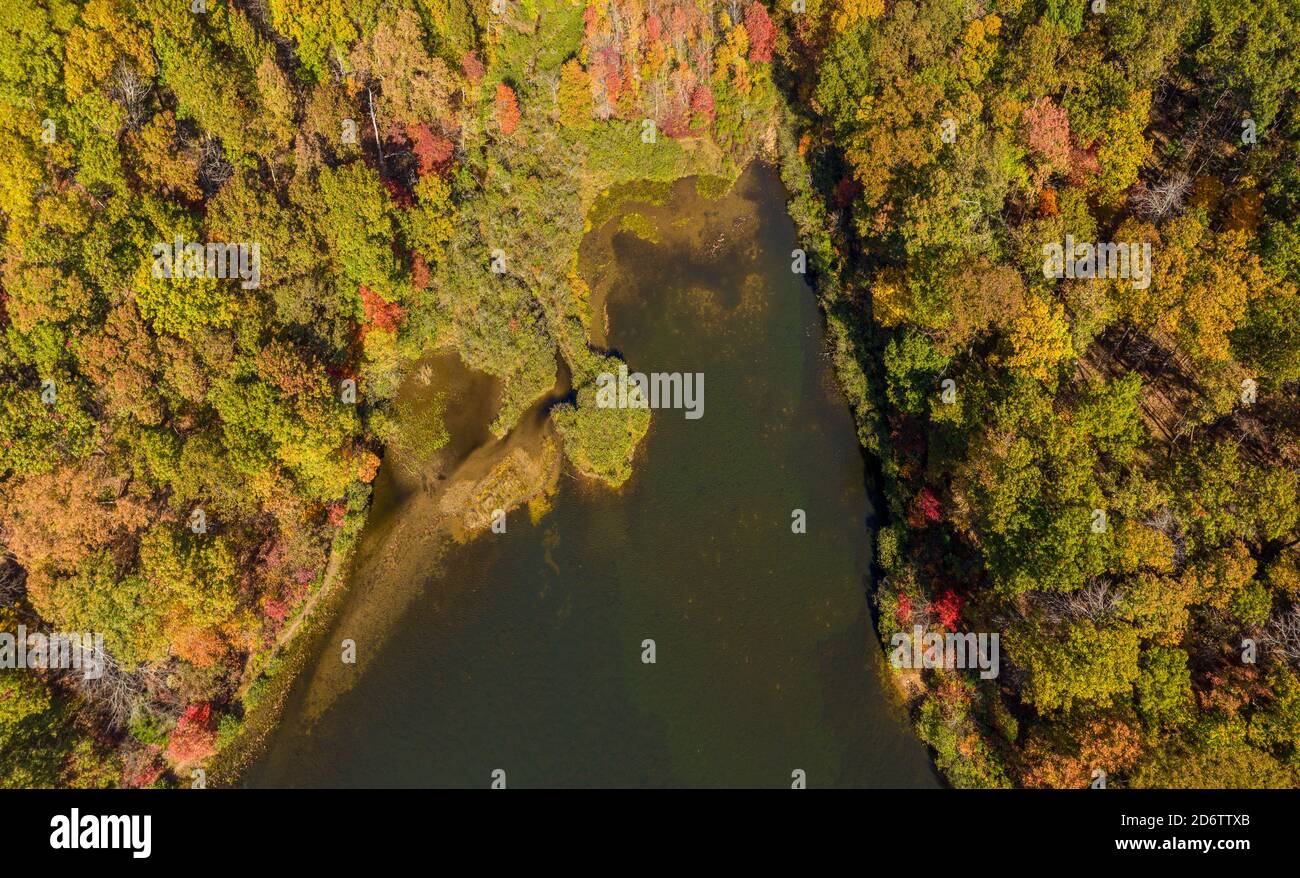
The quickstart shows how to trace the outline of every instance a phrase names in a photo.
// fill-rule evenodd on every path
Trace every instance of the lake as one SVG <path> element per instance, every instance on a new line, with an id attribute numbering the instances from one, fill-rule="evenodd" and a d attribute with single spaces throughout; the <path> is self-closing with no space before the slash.
<path id="1" fill-rule="evenodd" d="M 776 172 L 756 164 L 719 200 L 705 198 L 685 179 L 659 204 L 632 204 L 586 237 L 580 263 L 609 326 L 594 336 L 627 359 L 630 371 L 704 374 L 703 418 L 689 420 L 681 410 L 658 410 L 635 459 L 635 476 L 618 492 L 583 481 L 566 464 L 550 509 L 534 521 L 526 508 L 510 512 L 505 534 L 485 532 L 463 545 L 439 533 L 433 499 L 449 467 L 494 441 L 482 427 L 492 415 L 495 381 L 464 369 L 451 355 L 429 357 L 423 379 L 403 392 L 416 401 L 447 387 L 452 444 L 444 459 L 428 464 L 387 458 L 341 606 L 290 693 L 281 722 L 241 781 L 250 787 L 487 787 L 498 770 L 509 787 L 789 787 L 797 770 L 812 788 L 937 786 L 935 773 L 894 694 L 868 611 L 871 509 L 852 418 L 831 372 L 814 294 L 790 265 L 795 233 Z M 520 425 L 518 442 L 545 423 L 545 402 Z M 343 664 L 339 644 L 348 637 L 357 643 L 357 664 Z M 806 517 L 806 534 L 791 531 L 797 509 Z"/>

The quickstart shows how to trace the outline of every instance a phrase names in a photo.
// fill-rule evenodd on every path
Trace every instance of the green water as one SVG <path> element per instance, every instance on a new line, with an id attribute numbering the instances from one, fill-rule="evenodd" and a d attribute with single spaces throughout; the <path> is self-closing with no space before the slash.
<path id="1" fill-rule="evenodd" d="M 666 204 L 633 208 L 654 223 L 656 244 L 617 229 L 619 219 L 593 233 L 584 246 L 583 268 L 596 290 L 608 290 L 609 342 L 635 370 L 705 374 L 704 417 L 688 421 L 682 411 L 658 410 L 636 460 L 636 476 L 618 493 L 587 484 L 566 469 L 551 511 L 534 526 L 525 509 L 511 513 L 506 534 L 484 534 L 466 545 L 443 545 L 423 524 L 432 514 L 420 501 L 438 474 L 399 471 L 387 460 L 346 600 L 287 701 L 284 719 L 243 781 L 252 786 L 488 786 L 494 769 L 505 771 L 508 786 L 702 786 L 789 787 L 794 770 L 806 772 L 808 786 L 935 786 L 931 763 L 886 690 L 883 661 L 868 619 L 869 503 L 851 417 L 830 373 L 813 294 L 789 268 L 794 236 L 779 181 L 770 169 L 754 168 L 720 201 L 706 201 L 684 180 Z M 473 396 L 452 400 L 452 413 L 479 409 L 492 384 L 479 379 Z M 466 447 L 483 412 L 452 425 Z M 355 638 L 360 661 L 343 665 L 338 643 Z M 807 534 L 791 533 L 794 509 L 806 511 Z M 656 663 L 641 660 L 646 639 L 655 640 Z"/>

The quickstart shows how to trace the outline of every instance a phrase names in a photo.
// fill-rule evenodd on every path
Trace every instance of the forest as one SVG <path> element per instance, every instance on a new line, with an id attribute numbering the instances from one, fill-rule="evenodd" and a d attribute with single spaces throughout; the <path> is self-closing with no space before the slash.
<path id="1" fill-rule="evenodd" d="M 103 675 L 0 668 L 0 786 L 178 786 L 237 738 L 276 672 L 278 651 L 356 543 L 386 446 L 438 447 L 446 432 L 407 419 L 394 401 L 408 366 L 427 350 L 446 349 L 501 382 L 500 437 L 566 375 L 573 391 L 549 412 L 571 469 L 613 491 L 630 478 L 649 412 L 596 406 L 596 376 L 619 370 L 576 262 L 582 237 L 623 192 L 693 176 L 725 186 L 755 159 L 779 163 L 840 378 L 884 501 L 876 536 L 875 624 L 882 642 L 911 629 L 1001 633 L 1001 673 L 941 668 L 896 672 L 915 727 L 952 786 L 1300 786 L 1300 1 L 1283 0 L 198 0 L 33 0 L 0 3 L 0 563 L 0 630 L 103 632 Z M 1150 252 L 1149 280 L 1044 272 L 1044 248 L 1070 240 Z M 257 277 L 156 271 L 155 247 L 179 242 L 258 246 Z"/>
<path id="2" fill-rule="evenodd" d="M 809 3 L 806 14 L 781 14 L 780 75 L 794 117 L 787 183 L 822 272 L 820 288 L 864 444 L 879 459 L 888 519 L 876 537 L 878 629 L 883 641 L 911 629 L 1000 633 L 1003 669 L 994 681 L 958 669 L 901 672 L 917 729 L 953 786 L 1295 787 L 1300 776 L 1300 489 L 1300 322 L 1298 308 L 1300 8 L 1293 0 L 913 2 Z M 1047 276 L 1043 254 L 1068 241 L 1150 246 L 1150 278 Z"/>

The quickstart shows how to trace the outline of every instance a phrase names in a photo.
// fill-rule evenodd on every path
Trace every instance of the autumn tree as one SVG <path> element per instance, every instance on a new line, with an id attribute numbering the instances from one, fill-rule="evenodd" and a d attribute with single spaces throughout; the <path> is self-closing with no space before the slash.
<path id="1" fill-rule="evenodd" d="M 557 97 L 560 119 L 561 123 L 572 128 L 583 128 L 591 125 L 592 105 L 590 76 L 576 59 L 571 59 L 563 65 Z"/>
<path id="2" fill-rule="evenodd" d="M 514 90 L 505 83 L 499 83 L 496 90 L 495 103 L 495 119 L 501 133 L 507 136 L 513 134 L 517 127 L 520 116 L 518 104 Z"/>

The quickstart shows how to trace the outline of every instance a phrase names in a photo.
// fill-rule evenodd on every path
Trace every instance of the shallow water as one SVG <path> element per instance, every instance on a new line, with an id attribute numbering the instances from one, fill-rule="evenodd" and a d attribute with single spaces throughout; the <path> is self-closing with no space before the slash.
<path id="1" fill-rule="evenodd" d="M 657 244 L 620 231 L 618 217 L 587 237 L 582 264 L 598 302 L 608 294 L 609 342 L 636 370 L 705 374 L 704 417 L 689 421 L 681 410 L 656 411 L 630 483 L 617 493 L 581 481 L 566 469 L 551 511 L 533 525 L 526 509 L 510 513 L 507 531 L 455 546 L 429 532 L 427 495 L 438 474 L 386 463 L 343 607 L 288 699 L 282 723 L 243 780 L 251 786 L 489 786 L 494 770 L 504 770 L 509 786 L 790 786 L 793 771 L 804 770 L 809 786 L 935 786 L 931 763 L 886 689 L 883 660 L 868 617 L 869 510 L 862 460 L 848 408 L 833 383 L 814 297 L 789 265 L 795 238 L 779 181 L 770 169 L 755 167 L 722 199 L 708 202 L 683 180 L 667 204 L 629 207 L 652 221 Z M 357 640 L 358 665 L 341 664 L 338 643 L 347 636 Z M 477 434 L 474 417 L 452 424 L 454 440 Z M 806 512 L 807 534 L 791 533 L 794 509 Z M 493 389 L 481 380 L 474 400 L 452 400 L 457 412 Z M 647 639 L 654 640 L 656 663 L 642 662 Z"/>

